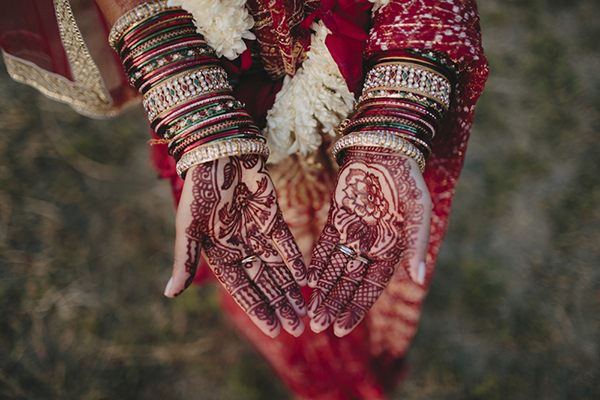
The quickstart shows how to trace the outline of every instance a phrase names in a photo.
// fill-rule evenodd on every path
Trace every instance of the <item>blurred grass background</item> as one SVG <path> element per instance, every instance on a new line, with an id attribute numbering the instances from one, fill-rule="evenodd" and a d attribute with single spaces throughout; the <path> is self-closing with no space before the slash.
<path id="1" fill-rule="evenodd" d="M 412 374 L 391 399 L 600 399 L 600 139 L 600 3 L 594 0 L 479 0 L 485 47 L 492 72 L 480 101 L 467 159 L 456 193 L 451 223 L 418 333 L 410 352 Z M 229 326 L 218 309 L 213 288 L 191 289 L 174 301 L 160 295 L 170 274 L 174 227 L 168 183 L 158 181 L 147 160 L 146 123 L 139 107 L 113 120 L 99 121 L 81 117 L 66 106 L 47 100 L 33 89 L 11 81 L 0 67 L 0 399 L 151 399 L 250 400 L 291 398 L 261 359 Z"/>

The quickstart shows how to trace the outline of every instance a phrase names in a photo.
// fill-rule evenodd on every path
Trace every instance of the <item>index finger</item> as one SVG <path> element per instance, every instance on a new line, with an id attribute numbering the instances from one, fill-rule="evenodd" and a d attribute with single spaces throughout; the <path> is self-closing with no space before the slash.
<path id="1" fill-rule="evenodd" d="M 379 262 L 371 267 L 354 293 L 354 295 L 350 301 L 338 316 L 334 324 L 334 334 L 339 337 L 343 337 L 352 331 L 365 316 L 380 296 L 390 281 L 396 269 L 391 263 Z"/>

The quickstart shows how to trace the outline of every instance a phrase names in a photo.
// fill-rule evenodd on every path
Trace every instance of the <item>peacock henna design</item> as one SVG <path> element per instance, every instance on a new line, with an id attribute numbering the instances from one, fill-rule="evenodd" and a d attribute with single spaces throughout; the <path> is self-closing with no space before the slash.
<path id="1" fill-rule="evenodd" d="M 304 315 L 305 305 L 297 283 L 306 275 L 301 254 L 283 218 L 277 202 L 275 190 L 261 157 L 257 155 L 244 156 L 224 158 L 197 166 L 189 170 L 187 179 L 191 179 L 193 185 L 189 224 L 185 231 L 187 242 L 185 269 L 188 274 L 186 288 L 192 281 L 199 261 L 201 249 L 217 278 L 238 304 L 265 333 L 272 336 L 278 334 L 280 326 L 292 334 L 299 334 L 304 329 L 300 317 Z M 258 256 L 250 262 L 240 262 L 248 256 Z"/>
<path id="2" fill-rule="evenodd" d="M 427 228 L 429 221 L 425 219 L 428 194 L 419 189 L 416 179 L 420 177 L 417 167 L 409 158 L 367 147 L 364 151 L 349 151 L 345 156 L 338 177 L 327 224 L 313 253 L 313 260 L 309 269 L 310 284 L 315 287 L 308 306 L 312 329 L 318 333 L 333 323 L 336 335 L 342 336 L 348 333 L 359 323 L 382 293 L 403 260 L 407 260 L 415 253 L 420 231 Z M 351 248 L 365 259 L 355 259 L 334 249 L 336 244 L 342 244 Z M 312 281 L 320 274 L 317 283 Z"/>

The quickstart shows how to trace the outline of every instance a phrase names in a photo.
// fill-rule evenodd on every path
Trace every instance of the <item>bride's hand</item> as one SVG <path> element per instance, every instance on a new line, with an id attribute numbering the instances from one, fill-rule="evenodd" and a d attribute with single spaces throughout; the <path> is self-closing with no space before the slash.
<path id="1" fill-rule="evenodd" d="M 311 330 L 321 332 L 334 322 L 334 333 L 341 337 L 351 332 L 367 313 L 389 283 L 397 268 L 401 265 L 405 268 L 415 283 L 423 285 L 425 276 L 425 260 L 429 243 L 431 204 L 430 196 L 417 164 L 412 158 L 376 148 L 346 150 L 333 195 L 327 223 L 314 250 L 309 272 L 308 284 L 314 291 L 309 302 L 308 313 L 311 318 Z"/>
<path id="2" fill-rule="evenodd" d="M 299 287 L 306 285 L 307 280 L 304 262 L 300 251 L 281 214 L 273 184 L 264 164 L 263 157 L 256 155 L 243 155 L 219 159 L 192 167 L 187 173 L 176 221 L 175 259 L 172 277 L 165 292 L 167 297 L 175 297 L 191 284 L 195 274 L 202 249 L 208 263 L 220 282 L 252 320 L 266 334 L 272 337 L 278 336 L 281 327 L 294 336 L 300 335 L 305 328 L 300 318 L 306 315 L 306 306 Z"/>

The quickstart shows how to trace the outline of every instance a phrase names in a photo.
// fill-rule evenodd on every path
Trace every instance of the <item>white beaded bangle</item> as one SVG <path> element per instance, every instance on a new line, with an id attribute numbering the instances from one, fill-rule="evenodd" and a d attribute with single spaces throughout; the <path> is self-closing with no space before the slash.
<path id="1" fill-rule="evenodd" d="M 193 149 L 183 155 L 177 163 L 176 168 L 177 172 L 180 177 L 185 178 L 185 174 L 192 166 L 215 160 L 221 158 L 246 154 L 258 154 L 264 156 L 267 160 L 269 156 L 269 150 L 263 139 L 237 138 L 228 139 L 209 143 Z"/>
<path id="2" fill-rule="evenodd" d="M 227 78 L 227 73 L 221 66 L 210 66 L 197 69 L 193 71 L 187 71 L 176 75 L 161 83 L 146 93 L 143 97 L 143 105 L 145 109 L 149 120 L 152 122 L 156 116 L 168 109 L 201 96 L 216 92 L 231 92 L 232 89 Z"/>
<path id="3" fill-rule="evenodd" d="M 383 130 L 376 131 L 354 132 L 339 139 L 334 145 L 332 149 L 332 157 L 340 164 L 338 157 L 341 151 L 350 147 L 361 146 L 370 146 L 386 148 L 408 156 L 414 159 L 419 166 L 422 173 L 425 168 L 425 158 L 420 150 L 407 140 Z"/>
<path id="4" fill-rule="evenodd" d="M 442 75 L 428 68 L 408 63 L 396 62 L 379 64 L 368 72 L 363 89 L 363 95 L 369 92 L 385 90 L 403 90 L 430 98 L 440 103 L 446 110 L 449 108 L 451 88 L 450 82 Z"/>

